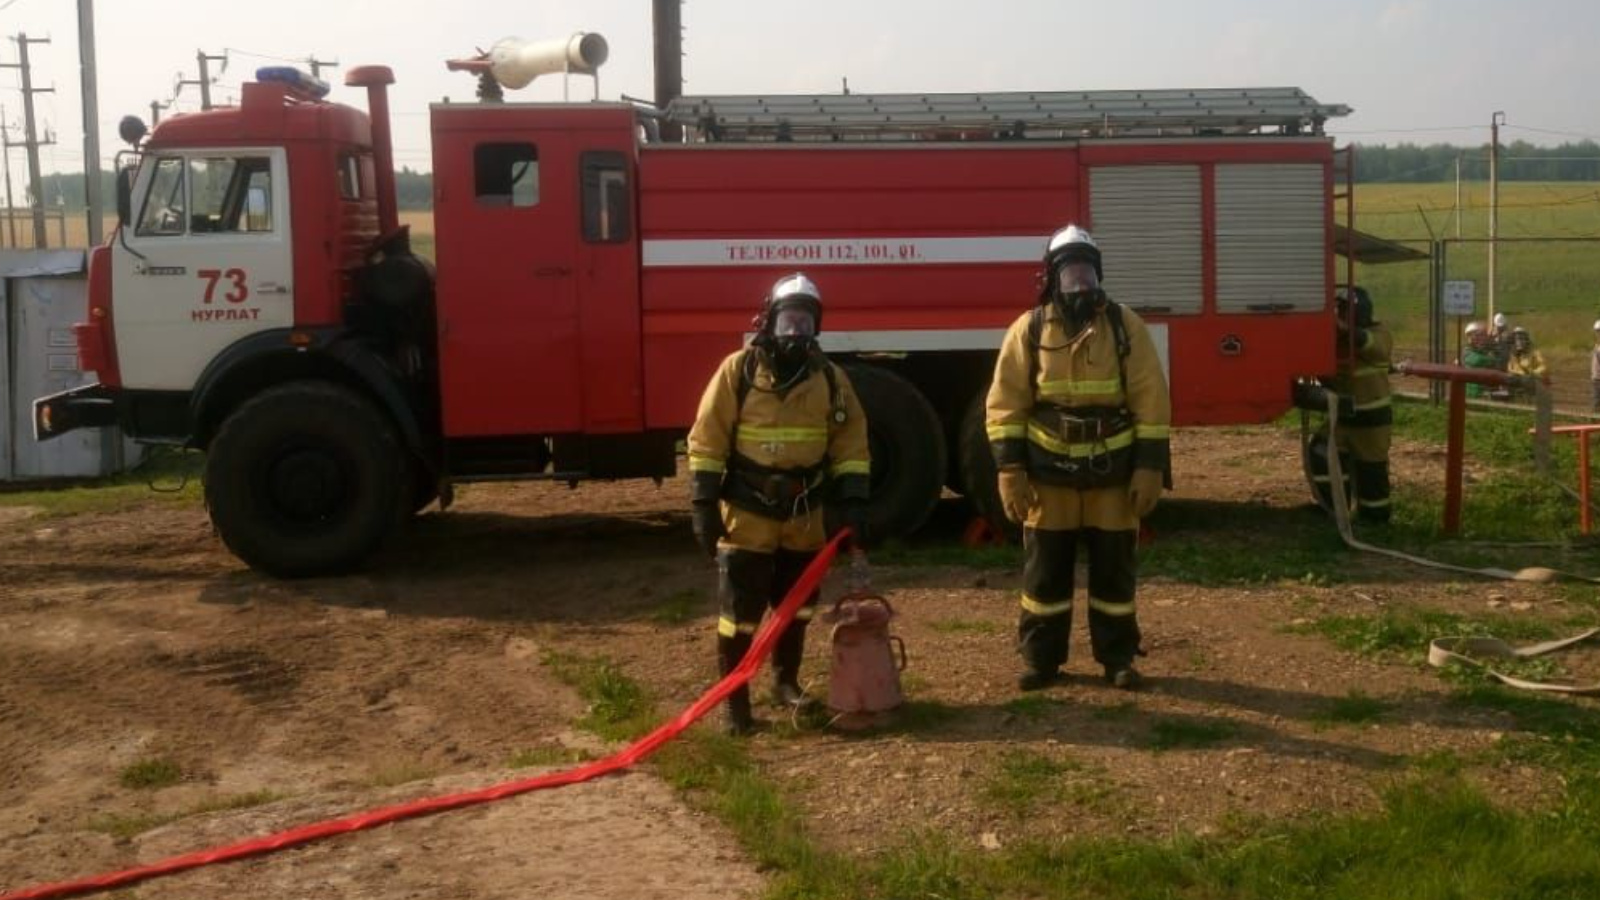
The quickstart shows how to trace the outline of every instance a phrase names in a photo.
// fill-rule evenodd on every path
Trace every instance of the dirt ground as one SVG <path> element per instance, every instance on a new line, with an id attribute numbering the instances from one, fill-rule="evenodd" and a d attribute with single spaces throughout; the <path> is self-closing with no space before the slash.
<path id="1" fill-rule="evenodd" d="M 0 507 L 0 890 L 99 872 L 388 803 L 524 777 L 540 770 L 507 767 L 520 750 L 604 750 L 571 727 L 583 703 L 540 662 L 547 651 L 605 654 L 652 691 L 664 712 L 684 705 L 713 680 L 714 605 L 709 567 L 692 547 L 680 483 L 566 487 L 547 485 L 470 486 L 449 513 L 427 513 L 366 576 L 284 583 L 253 575 L 221 548 L 201 510 L 158 505 L 123 513 L 46 518 Z M 894 600 L 913 660 L 906 681 L 914 715 L 901 727 L 864 737 L 784 728 L 752 739 L 754 751 L 831 846 L 868 855 L 907 829 L 926 828 L 987 848 L 1038 835 L 1211 833 L 1242 817 L 1307 818 L 1370 808 L 1407 756 L 1492 747 L 1510 725 L 1496 715 L 1444 703 L 1446 685 L 1423 669 L 1362 659 L 1289 627 L 1332 613 L 1369 613 L 1402 600 L 1475 614 L 1491 603 L 1558 620 L 1567 613 L 1553 587 L 1455 579 L 1352 556 L 1361 577 L 1336 586 L 1294 582 L 1214 589 L 1149 578 L 1139 594 L 1151 689 L 1131 695 L 1105 687 L 1077 628 L 1069 686 L 1018 705 L 1011 639 L 1019 574 L 960 568 L 881 567 L 877 584 Z M 201 870 L 135 888 L 128 896 L 511 897 L 747 897 L 765 881 L 718 823 L 689 809 L 646 768 L 628 775 L 391 826 L 244 863 Z M 1271 522 L 1302 526 L 1308 516 L 1293 438 L 1274 431 L 1211 431 L 1178 435 L 1175 507 L 1191 513 L 1241 503 Z M 1049 759 L 1069 775 L 1055 815 L 1025 818 L 991 799 L 996 761 L 1021 751 Z M 1471 773 L 1491 794 L 1522 805 L 1556 789 L 1545 772 L 1496 762 Z M 1356 690 L 1392 704 L 1378 723 L 1327 726 L 1316 714 Z M 158 756 L 178 763 L 183 781 L 156 791 L 120 785 L 125 766 Z M 1397 479 L 1437 480 L 1435 451 L 1400 448 Z M 1224 734 L 1209 746 L 1152 751 L 1163 728 Z M 233 811 L 194 812 L 260 791 L 268 802 Z M 820 628 L 809 649 L 813 674 L 827 665 Z M 692 596 L 689 621 L 661 614 Z M 1578 668 L 1597 668 L 1594 651 L 1578 651 Z"/>

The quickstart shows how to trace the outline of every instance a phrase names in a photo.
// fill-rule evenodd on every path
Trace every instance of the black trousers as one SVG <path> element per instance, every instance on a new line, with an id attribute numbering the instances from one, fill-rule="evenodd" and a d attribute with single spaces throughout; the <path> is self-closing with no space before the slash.
<path id="1" fill-rule="evenodd" d="M 1088 624 L 1095 661 L 1112 669 L 1130 666 L 1139 651 L 1141 636 L 1135 612 L 1136 560 L 1137 531 L 1086 528 L 1070 531 L 1047 531 L 1028 528 L 1024 532 L 1025 564 L 1024 577 L 1025 589 L 1018 629 L 1018 647 L 1026 665 L 1034 670 L 1054 671 L 1067 661 L 1072 617 L 1076 555 L 1080 541 L 1088 554 L 1089 586 Z"/>
<path id="2" fill-rule="evenodd" d="M 742 660 L 767 609 L 778 607 L 816 555 L 815 551 L 796 551 L 780 549 L 771 554 L 727 547 L 719 553 L 719 657 L 724 675 Z M 777 681 L 796 685 L 804 648 L 805 633 L 814 612 L 821 590 L 813 592 L 779 640 L 774 650 L 773 663 Z"/>

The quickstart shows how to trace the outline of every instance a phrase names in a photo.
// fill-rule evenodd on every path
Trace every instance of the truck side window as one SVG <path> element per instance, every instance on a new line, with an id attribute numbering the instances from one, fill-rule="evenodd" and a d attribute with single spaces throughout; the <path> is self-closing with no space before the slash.
<path id="1" fill-rule="evenodd" d="M 139 236 L 161 236 L 180 235 L 185 232 L 186 208 L 184 189 L 184 161 L 180 158 L 164 158 L 156 161 L 155 168 L 136 231 Z"/>
<path id="2" fill-rule="evenodd" d="M 344 154 L 339 157 L 338 166 L 338 177 L 340 197 L 345 200 L 359 200 L 363 196 L 360 161 L 355 154 Z"/>
<path id="3" fill-rule="evenodd" d="M 270 161 L 267 157 L 209 158 L 191 158 L 189 171 L 192 206 L 188 227 L 192 234 L 213 233 L 270 232 L 272 228 Z"/>
<path id="4" fill-rule="evenodd" d="M 632 203 L 627 181 L 627 160 L 624 154 L 616 151 L 587 151 L 581 157 L 582 226 L 585 241 L 596 243 L 620 243 L 631 239 L 631 219 Z"/>
<path id="5" fill-rule="evenodd" d="M 539 203 L 538 158 L 536 145 L 525 143 L 484 143 L 474 147 L 474 179 L 477 202 L 481 206 L 532 207 Z"/>

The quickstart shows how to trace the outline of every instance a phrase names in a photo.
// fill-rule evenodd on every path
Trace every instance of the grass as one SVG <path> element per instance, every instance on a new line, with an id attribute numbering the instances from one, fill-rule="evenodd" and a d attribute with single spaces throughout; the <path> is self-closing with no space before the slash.
<path id="1" fill-rule="evenodd" d="M 435 777 L 439 773 L 436 769 L 411 761 L 400 761 L 382 765 L 371 771 L 362 784 L 371 788 L 388 788 Z"/>
<path id="2" fill-rule="evenodd" d="M 1313 721 L 1324 728 L 1341 725 L 1362 725 L 1371 724 L 1381 721 L 1391 708 L 1391 704 L 1381 699 L 1372 697 L 1359 690 L 1349 692 L 1346 696 L 1334 699 L 1324 708 L 1313 714 Z"/>
<path id="3" fill-rule="evenodd" d="M 1544 621 L 1512 616 L 1490 615 L 1472 617 L 1416 606 L 1397 606 L 1369 616 L 1328 616 L 1291 630 L 1320 634 L 1341 648 L 1365 656 L 1383 659 L 1399 659 L 1416 665 L 1425 662 L 1428 641 L 1438 637 L 1491 635 L 1515 642 L 1546 640 L 1556 635 L 1555 627 Z"/>
<path id="4" fill-rule="evenodd" d="M 138 790 L 153 790 L 171 786 L 181 782 L 184 776 L 181 768 L 175 761 L 164 757 L 139 760 L 123 768 L 118 775 L 118 781 L 123 787 Z"/>
<path id="5" fill-rule="evenodd" d="M 711 611 L 703 593 L 694 589 L 685 589 L 676 592 L 661 600 L 650 613 L 650 618 L 656 622 L 668 625 L 684 625 Z"/>
<path id="6" fill-rule="evenodd" d="M 134 470 L 107 478 L 77 481 L 47 488 L 0 491 L 0 506 L 36 508 L 39 516 L 52 518 L 92 513 L 111 513 L 157 503 L 195 505 L 202 501 L 201 477 L 204 467 L 203 453 L 158 454 Z"/>
<path id="7" fill-rule="evenodd" d="M 1463 707 L 1494 711 L 1509 716 L 1518 734 L 1503 743 L 1503 752 L 1511 758 L 1528 761 L 1570 773 L 1592 775 L 1600 770 L 1600 711 L 1589 705 L 1580 705 L 1569 700 L 1523 692 L 1494 683 L 1481 682 L 1458 689 L 1452 698 L 1452 703 Z"/>
<path id="8" fill-rule="evenodd" d="M 931 621 L 928 626 L 937 633 L 955 635 L 963 634 L 992 635 L 1001 634 L 1007 630 L 1008 626 L 997 622 L 982 620 L 958 619 L 944 619 Z"/>
<path id="9" fill-rule="evenodd" d="M 661 775 L 695 806 L 722 820 L 756 866 L 769 876 L 766 900 L 853 900 L 857 898 L 998 898 L 1166 900 L 1367 900 L 1374 897 L 1451 900 L 1468 897 L 1568 900 L 1591 897 L 1600 867 L 1593 835 L 1600 826 L 1600 786 L 1595 759 L 1578 753 L 1600 745 L 1600 715 L 1567 703 L 1486 688 L 1460 692 L 1459 703 L 1500 710 L 1528 729 L 1530 742 L 1568 775 L 1562 800 L 1550 808 L 1524 812 L 1498 808 L 1459 774 L 1464 763 L 1451 753 L 1415 758 L 1410 773 L 1384 792 L 1381 809 L 1368 814 L 1282 824 L 1253 818 L 1208 839 L 1184 834 L 1162 840 L 1117 837 L 1025 840 L 990 852 L 898 822 L 888 822 L 884 846 L 860 857 L 828 849 L 816 841 L 796 802 L 760 770 L 745 741 L 694 728 L 651 758 Z M 1099 777 L 1078 783 L 1079 766 L 1020 749 L 1003 754 L 981 788 L 992 804 L 1027 815 L 1031 809 L 1115 808 L 1104 804 L 1116 791 Z M 1151 733 L 1166 748 L 1210 746 L 1235 734 L 1231 723 L 1164 718 Z M 576 684 L 627 683 L 612 663 L 593 659 L 564 668 L 570 673 L 610 672 L 605 677 L 579 676 Z M 1359 719 L 1373 713 L 1371 702 L 1353 699 L 1340 715 Z M 641 689 L 610 687 L 606 693 L 642 697 Z M 588 716 L 585 727 L 603 736 L 609 732 Z"/>
<path id="10" fill-rule="evenodd" d="M 1036 721 L 1063 708 L 1065 704 L 1057 699 L 1037 693 L 1032 693 L 1015 697 L 1005 702 L 1002 707 L 1006 712 L 1030 721 Z"/>
<path id="11" fill-rule="evenodd" d="M 127 840 L 140 834 L 171 823 L 198 815 L 241 810 L 261 806 L 283 799 L 289 795 L 269 790 L 261 790 L 242 794 L 226 795 L 207 799 L 176 813 L 108 814 L 92 818 L 86 826 L 89 830 L 108 835 L 119 840 Z"/>
<path id="12" fill-rule="evenodd" d="M 541 767 L 539 768 L 565 766 L 590 761 L 592 756 L 583 750 L 553 745 L 543 745 L 517 751 L 510 755 L 506 763 L 507 767 L 515 769 Z"/>
<path id="13" fill-rule="evenodd" d="M 1227 720 L 1208 720 L 1170 717 L 1156 720 L 1152 726 L 1148 744 L 1149 748 L 1157 752 L 1184 749 L 1202 749 L 1227 741 L 1238 734 L 1239 728 L 1237 724 Z"/>
<path id="14" fill-rule="evenodd" d="M 1593 285 L 1600 283 L 1600 258 L 1594 243 L 1505 243 L 1498 249 L 1496 308 L 1530 330 L 1551 363 L 1579 356 L 1592 345 L 1589 326 L 1596 315 Z M 1597 184 L 1580 182 L 1552 183 L 1519 182 L 1502 184 L 1498 233 L 1503 237 L 1600 236 L 1600 205 L 1595 202 Z M 1422 206 L 1440 237 L 1456 233 L 1448 217 L 1454 202 L 1454 183 L 1361 185 L 1356 192 L 1357 226 L 1363 230 L 1394 239 L 1427 239 L 1429 230 L 1417 208 Z M 1427 262 L 1357 267 L 1357 279 L 1373 290 L 1381 318 L 1393 327 L 1400 345 L 1418 347 L 1426 345 Z M 1447 258 L 1447 279 L 1476 281 L 1478 318 L 1487 318 L 1487 247 L 1480 244 L 1450 247 Z M 1464 185 L 1463 237 L 1487 237 L 1487 184 L 1480 182 Z"/>
<path id="15" fill-rule="evenodd" d="M 655 724 L 655 712 L 653 704 L 641 686 L 625 676 L 615 664 L 602 658 L 554 652 L 546 655 L 544 662 L 558 679 L 573 687 L 590 706 L 578 725 L 610 741 L 626 740 L 643 734 Z"/>

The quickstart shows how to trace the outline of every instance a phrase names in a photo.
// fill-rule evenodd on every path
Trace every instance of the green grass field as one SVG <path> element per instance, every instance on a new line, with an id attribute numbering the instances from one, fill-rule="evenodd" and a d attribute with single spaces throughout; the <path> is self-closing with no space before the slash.
<path id="1" fill-rule="evenodd" d="M 1496 310 L 1505 312 L 1514 323 L 1526 326 L 1551 362 L 1580 360 L 1592 346 L 1592 324 L 1600 315 L 1600 184 L 1590 182 L 1514 183 L 1502 184 L 1498 232 L 1501 238 L 1563 238 L 1579 240 L 1502 243 L 1498 251 Z M 1413 245 L 1425 250 L 1430 231 L 1439 238 L 1456 236 L 1454 183 L 1359 185 L 1355 193 L 1358 228 L 1394 240 L 1423 242 Z M 1382 317 L 1395 331 L 1398 346 L 1415 348 L 1427 346 L 1428 263 L 1416 262 L 1358 267 L 1357 280 L 1372 289 Z M 1479 318 L 1486 314 L 1488 247 L 1480 242 L 1449 246 L 1447 278 L 1476 281 Z M 1488 185 L 1480 182 L 1463 185 L 1459 235 L 1468 240 L 1487 238 Z"/>

